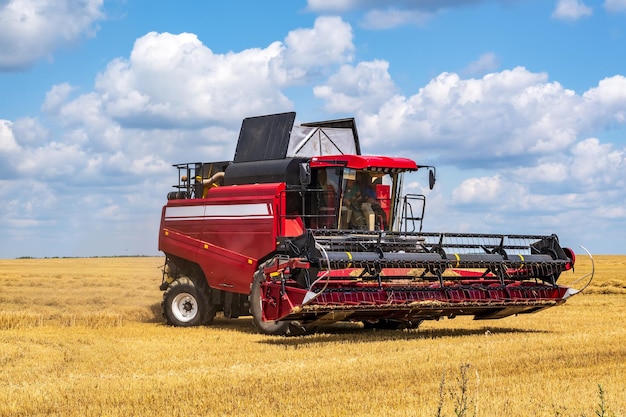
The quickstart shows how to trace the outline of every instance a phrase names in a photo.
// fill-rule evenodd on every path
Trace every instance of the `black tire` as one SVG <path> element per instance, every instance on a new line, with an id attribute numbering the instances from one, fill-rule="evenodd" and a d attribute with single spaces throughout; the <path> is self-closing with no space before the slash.
<path id="1" fill-rule="evenodd" d="M 210 324 L 215 316 L 215 308 L 212 304 L 210 290 L 207 284 L 203 285 L 200 279 L 195 280 L 199 284 L 195 284 L 193 280 L 187 277 L 181 277 L 171 283 L 167 290 L 164 292 L 162 306 L 163 315 L 169 325 L 180 327 L 186 327 L 197 326 L 205 324 Z"/>
<path id="2" fill-rule="evenodd" d="M 250 301 L 250 312 L 253 317 L 253 321 L 258 330 L 263 334 L 267 335 L 284 336 L 306 335 L 308 331 L 297 322 L 279 321 L 266 321 L 263 317 L 261 293 L 261 284 L 265 279 L 261 266 L 254 275 L 249 301 Z"/>

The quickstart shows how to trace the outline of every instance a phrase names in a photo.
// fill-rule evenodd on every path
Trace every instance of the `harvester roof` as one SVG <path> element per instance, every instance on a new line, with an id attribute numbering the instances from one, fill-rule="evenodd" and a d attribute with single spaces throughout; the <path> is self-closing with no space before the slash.
<path id="1" fill-rule="evenodd" d="M 309 158 L 316 155 L 351 154 L 360 154 L 360 148 L 357 129 L 353 118 L 304 123 L 294 126 L 296 113 L 290 112 L 247 118 L 243 120 L 234 158 L 235 163 L 277 160 L 288 158 Z"/>
<path id="2" fill-rule="evenodd" d="M 316 156 L 311 159 L 310 166 L 313 168 L 333 166 L 342 166 L 358 170 L 368 170 L 386 172 L 394 172 L 415 171 L 419 168 L 414 161 L 406 158 L 395 158 L 383 156 L 349 155 L 327 155 L 323 156 Z"/>

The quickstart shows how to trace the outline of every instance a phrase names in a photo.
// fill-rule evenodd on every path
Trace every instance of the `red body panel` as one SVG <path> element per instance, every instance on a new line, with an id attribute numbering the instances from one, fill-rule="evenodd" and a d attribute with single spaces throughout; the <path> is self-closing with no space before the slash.
<path id="1" fill-rule="evenodd" d="M 305 297 L 310 293 L 306 290 L 292 286 L 284 286 L 277 282 L 264 282 L 264 300 L 267 304 L 264 312 L 266 320 L 290 320 L 321 316 L 327 314 L 344 314 L 340 319 L 374 316 L 386 314 L 400 318 L 433 319 L 441 317 L 461 315 L 475 315 L 475 319 L 495 319 L 517 314 L 530 313 L 565 302 L 567 288 L 520 282 L 514 282 L 502 288 L 496 280 L 489 289 L 488 282 L 477 280 L 461 284 L 450 282 L 441 288 L 439 284 L 397 288 L 391 285 L 380 287 L 375 284 L 362 284 L 346 283 L 354 290 L 349 292 L 323 292 L 311 302 L 305 303 Z M 343 283 L 332 283 L 339 288 Z"/>
<path id="2" fill-rule="evenodd" d="M 398 171 L 417 171 L 418 167 L 414 161 L 406 158 L 395 158 L 383 156 L 348 155 L 329 155 L 325 156 L 317 156 L 312 158 L 310 164 L 311 168 L 316 168 L 328 166 L 334 166 L 338 164 L 344 165 L 349 168 L 360 170 L 366 169 L 381 168 Z"/>
<path id="3" fill-rule="evenodd" d="M 194 199 L 172 200 L 163 208 L 159 239 L 159 249 L 167 254 L 172 255 L 197 263 L 202 268 L 210 286 L 216 288 L 244 294 L 249 293 L 251 282 L 259 260 L 273 253 L 276 247 L 276 238 L 281 230 L 285 230 L 284 183 L 216 187 L 210 190 L 206 198 Z M 298 228 L 291 219 L 288 223 L 290 231 Z"/>

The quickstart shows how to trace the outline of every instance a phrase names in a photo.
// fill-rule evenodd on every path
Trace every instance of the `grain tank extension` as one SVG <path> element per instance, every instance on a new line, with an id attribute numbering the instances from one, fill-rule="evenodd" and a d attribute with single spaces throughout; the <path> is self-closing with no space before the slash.
<path id="1" fill-rule="evenodd" d="M 251 314 L 258 329 L 264 334 L 285 335 L 303 334 L 338 321 L 362 322 L 366 327 L 389 328 L 415 328 L 424 320 L 469 315 L 477 319 L 497 319 L 512 315 L 532 313 L 560 304 L 579 291 L 556 284 L 560 274 L 574 268 L 575 252 L 560 246 L 557 235 L 511 235 L 422 232 L 426 196 L 401 193 L 404 173 L 427 170 L 431 189 L 435 182 L 435 167 L 418 165 L 411 159 L 361 155 L 354 118 L 294 125 L 295 112 L 248 118 L 243 121 L 233 161 L 177 163 L 178 181 L 162 210 L 158 247 L 166 256 L 163 272 L 163 314 L 168 323 L 179 327 L 209 324 L 219 310 L 229 319 Z"/>

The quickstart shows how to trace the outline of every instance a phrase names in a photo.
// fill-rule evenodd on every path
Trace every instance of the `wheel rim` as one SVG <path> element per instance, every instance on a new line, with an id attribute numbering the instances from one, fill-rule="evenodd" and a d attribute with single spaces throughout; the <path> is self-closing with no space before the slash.
<path id="1" fill-rule="evenodd" d="M 188 322 L 193 320 L 197 316 L 198 312 L 198 304 L 196 299 L 191 294 L 187 293 L 181 293 L 176 295 L 172 301 L 172 312 L 176 319 L 182 322 Z"/>

